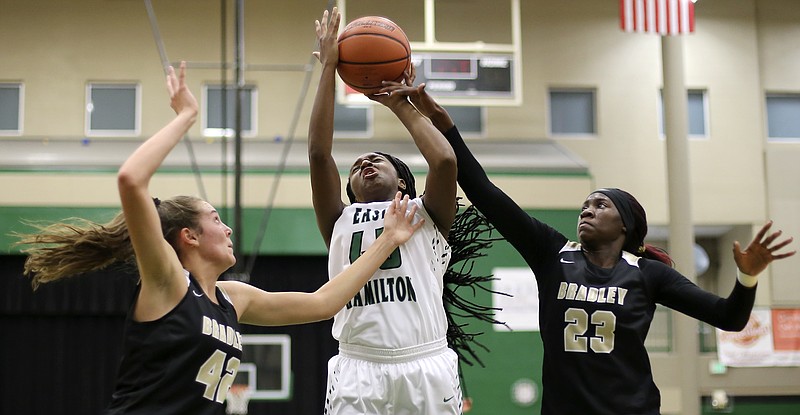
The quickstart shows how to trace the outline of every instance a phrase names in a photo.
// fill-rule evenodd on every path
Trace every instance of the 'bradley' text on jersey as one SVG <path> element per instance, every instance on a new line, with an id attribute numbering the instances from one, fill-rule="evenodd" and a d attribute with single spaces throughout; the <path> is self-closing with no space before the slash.
<path id="1" fill-rule="evenodd" d="M 588 287 L 581 284 L 561 282 L 556 299 L 563 300 L 561 299 L 599 303 L 614 303 L 620 305 L 624 305 L 625 298 L 627 294 L 628 290 L 620 287 Z"/>

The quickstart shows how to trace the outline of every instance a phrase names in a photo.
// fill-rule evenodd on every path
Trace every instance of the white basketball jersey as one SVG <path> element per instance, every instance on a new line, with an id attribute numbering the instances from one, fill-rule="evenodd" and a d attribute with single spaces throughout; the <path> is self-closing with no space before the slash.
<path id="1" fill-rule="evenodd" d="M 447 331 L 447 324 L 442 297 L 443 289 L 443 276 L 450 259 L 450 247 L 425 209 L 420 198 L 416 198 L 409 202 L 418 205 L 415 222 L 423 218 L 427 222 L 408 241 L 394 252 L 353 299 L 335 315 L 332 331 L 333 336 L 340 342 L 378 348 L 395 349 L 423 344 L 444 338 Z M 346 207 L 334 226 L 329 253 L 329 276 L 334 278 L 359 257 L 374 241 L 383 229 L 385 211 L 391 202 L 357 203 Z"/>

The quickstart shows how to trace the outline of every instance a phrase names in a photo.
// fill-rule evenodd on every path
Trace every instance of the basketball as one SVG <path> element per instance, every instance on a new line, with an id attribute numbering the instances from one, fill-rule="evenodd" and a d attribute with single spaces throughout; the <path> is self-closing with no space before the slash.
<path id="1" fill-rule="evenodd" d="M 411 61 L 411 53 L 408 39 L 402 29 L 389 19 L 378 16 L 366 16 L 354 20 L 347 25 L 338 37 L 339 59 L 337 71 L 343 82 L 357 91 L 367 94 L 377 93 L 381 88 L 382 81 L 394 81 L 401 82 L 404 78 L 404 72 L 410 69 Z"/>

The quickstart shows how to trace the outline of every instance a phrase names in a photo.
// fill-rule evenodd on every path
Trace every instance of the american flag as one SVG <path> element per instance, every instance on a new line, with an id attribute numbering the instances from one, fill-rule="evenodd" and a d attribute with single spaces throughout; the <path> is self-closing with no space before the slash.
<path id="1" fill-rule="evenodd" d="M 695 26 L 693 1 L 689 0 L 620 0 L 620 27 L 627 32 L 639 32 L 654 33 L 662 35 L 674 35 L 694 32 Z"/>

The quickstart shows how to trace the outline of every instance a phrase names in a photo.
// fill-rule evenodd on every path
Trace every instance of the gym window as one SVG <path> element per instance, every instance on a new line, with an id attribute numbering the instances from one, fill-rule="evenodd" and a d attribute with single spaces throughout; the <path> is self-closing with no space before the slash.
<path id="1" fill-rule="evenodd" d="M 591 89 L 551 89 L 549 93 L 549 103 L 550 117 L 549 122 L 551 135 L 593 135 L 597 133 L 596 118 L 596 108 L 595 90 Z"/>
<path id="2" fill-rule="evenodd" d="M 350 105 L 340 104 L 337 99 L 334 105 L 334 138 L 368 138 L 372 136 L 373 132 L 372 119 L 373 121 L 373 105 L 366 104 L 364 105 Z"/>
<path id="3" fill-rule="evenodd" d="M 236 85 L 230 85 L 225 88 L 225 103 L 223 107 L 223 85 L 216 85 L 204 85 L 203 90 L 203 98 L 205 110 L 202 125 L 204 136 L 218 136 L 233 137 L 235 133 L 236 123 L 235 124 Z M 243 96 L 241 110 L 242 136 L 253 137 L 257 132 L 256 123 L 257 105 L 257 91 L 254 85 L 244 85 L 243 90 Z"/>
<path id="4" fill-rule="evenodd" d="M 22 123 L 23 95 L 24 89 L 22 84 L 18 83 L 0 83 L 0 136 L 10 136 L 21 135 L 22 131 Z"/>
<path id="5" fill-rule="evenodd" d="M 373 108 L 376 106 L 366 99 L 363 104 L 340 104 L 338 98 L 335 103 L 334 124 L 334 138 L 367 138 L 373 135 Z M 463 137 L 472 138 L 485 136 L 485 107 L 475 106 L 444 106 L 454 121 Z"/>
<path id="6" fill-rule="evenodd" d="M 769 141 L 776 142 L 796 142 L 800 141 L 800 94 L 782 94 L 770 93 L 766 95 L 766 105 L 768 132 Z"/>
<path id="7" fill-rule="evenodd" d="M 140 134 L 140 107 L 141 99 L 140 86 L 136 84 L 114 84 L 90 83 L 87 87 L 86 126 L 86 136 L 136 136 Z"/>
<path id="8" fill-rule="evenodd" d="M 708 138 L 707 131 L 707 112 L 708 106 L 706 90 L 693 89 L 687 91 L 687 127 L 689 139 Z M 660 92 L 659 99 L 659 104 L 658 108 L 659 114 L 659 132 L 662 139 L 665 137 L 665 123 L 663 105 L 663 91 Z"/>
<path id="9" fill-rule="evenodd" d="M 455 123 L 459 131 L 464 138 L 479 138 L 485 136 L 485 118 L 486 114 L 485 107 L 479 106 L 444 106 L 444 107 Z"/>

